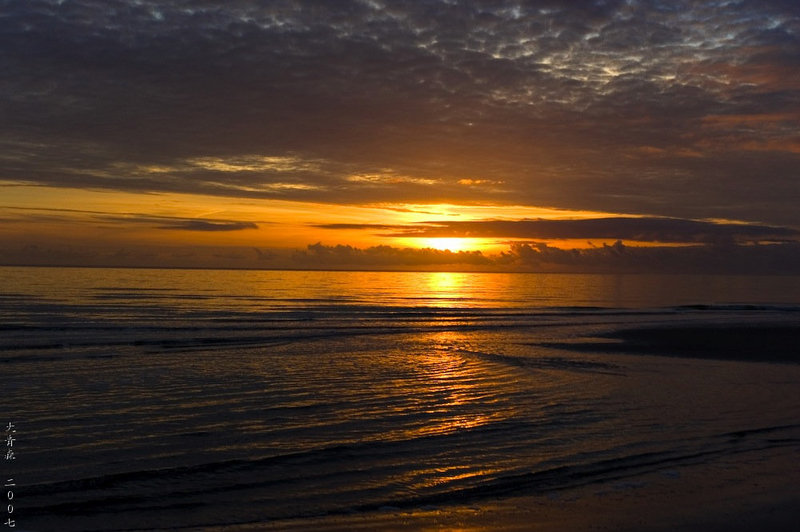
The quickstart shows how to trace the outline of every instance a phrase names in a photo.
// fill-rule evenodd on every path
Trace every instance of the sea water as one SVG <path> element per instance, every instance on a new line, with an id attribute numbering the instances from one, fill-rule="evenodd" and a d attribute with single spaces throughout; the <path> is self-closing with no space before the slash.
<path id="1" fill-rule="evenodd" d="M 751 277 L 374 272 L 243 271 L 0 267 L 0 417 L 8 444 L 1 477 L 14 480 L 14 519 L 21 530 L 119 530 L 291 522 L 296 519 L 467 504 L 524 494 L 550 494 L 572 487 L 621 479 L 784 446 L 800 449 L 800 366 L 763 362 L 755 352 L 747 362 L 567 349 L 570 344 L 623 328 L 694 325 L 799 324 L 800 278 Z"/>

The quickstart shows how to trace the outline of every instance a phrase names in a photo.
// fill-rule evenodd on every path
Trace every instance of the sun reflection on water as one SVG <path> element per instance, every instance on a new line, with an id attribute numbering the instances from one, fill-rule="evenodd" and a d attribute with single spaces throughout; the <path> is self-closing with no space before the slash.
<path id="1" fill-rule="evenodd" d="M 468 485 L 497 472 L 499 465 L 482 460 L 479 449 L 465 453 L 460 436 L 509 419 L 515 414 L 496 393 L 505 388 L 505 373 L 496 371 L 482 360 L 472 355 L 470 350 L 473 340 L 470 335 L 457 331 L 438 331 L 426 335 L 424 347 L 413 353 L 416 372 L 416 381 L 422 402 L 418 407 L 424 411 L 424 421 L 406 430 L 403 436 L 413 440 L 435 438 L 437 451 L 412 472 L 398 480 L 415 492 L 420 493 L 450 485 Z M 450 281 L 446 275 L 443 280 Z"/>
<path id="2" fill-rule="evenodd" d="M 494 411 L 490 399 L 486 395 L 487 381 L 492 380 L 492 376 L 480 372 L 483 365 L 465 355 L 463 349 L 471 343 L 462 333 L 455 331 L 439 331 L 428 336 L 429 346 L 419 357 L 417 369 L 419 373 L 418 379 L 425 388 L 428 401 L 425 407 L 429 413 L 435 414 L 433 422 L 415 430 L 415 436 L 450 433 L 455 431 L 472 429 L 506 417 L 507 413 Z"/>
<path id="3" fill-rule="evenodd" d="M 470 300 L 475 289 L 469 285 L 469 277 L 463 273 L 449 272 L 430 272 L 423 279 L 423 289 L 425 293 L 429 294 L 431 304 L 438 307 L 444 307 L 451 306 L 457 301 Z"/>

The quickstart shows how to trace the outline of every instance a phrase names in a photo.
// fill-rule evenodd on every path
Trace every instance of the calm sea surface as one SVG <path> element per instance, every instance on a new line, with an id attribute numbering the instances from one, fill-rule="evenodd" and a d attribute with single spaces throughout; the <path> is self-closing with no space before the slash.
<path id="1" fill-rule="evenodd" d="M 566 488 L 661 471 L 667 474 L 700 461 L 783 446 L 800 447 L 800 365 L 635 355 L 558 347 L 623 328 L 654 326 L 800 324 L 800 279 L 793 277 L 645 276 L 434 273 L 161 270 L 0 267 L 0 423 L 14 425 L 14 460 L 2 461 L 2 477 L 15 479 L 15 515 L 20 530 L 120 530 L 290 522 L 299 518 L 447 506 L 523 494 L 547 494 Z"/>

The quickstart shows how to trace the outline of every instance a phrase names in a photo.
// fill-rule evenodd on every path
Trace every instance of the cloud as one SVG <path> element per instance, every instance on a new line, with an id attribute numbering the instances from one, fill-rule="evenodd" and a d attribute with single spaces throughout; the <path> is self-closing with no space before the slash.
<path id="1" fill-rule="evenodd" d="M 214 232 L 221 231 L 236 231 L 248 229 L 257 229 L 258 225 L 251 222 L 212 221 L 204 220 L 193 220 L 177 221 L 177 220 L 167 224 L 158 226 L 158 229 L 197 231 L 210 231 Z"/>
<path id="2" fill-rule="evenodd" d="M 0 210 L 6 210 L 10 215 L 6 221 L 15 223 L 24 222 L 43 222 L 70 223 L 81 222 L 95 224 L 99 221 L 103 223 L 111 223 L 118 227 L 124 227 L 128 225 L 147 225 L 157 229 L 168 230 L 203 231 L 234 231 L 259 228 L 256 222 L 205 218 L 201 219 L 172 216 L 158 216 L 141 213 L 114 213 L 105 211 L 65 208 L 51 208 L 19 207 L 4 205 L 0 205 Z"/>
<path id="3" fill-rule="evenodd" d="M 158 191 L 343 203 L 495 202 L 689 218 L 712 217 L 797 225 L 795 206 L 800 198 L 795 178 L 800 159 L 795 127 L 771 119 L 797 109 L 800 91 L 795 73 L 800 65 L 800 25 L 795 4 L 783 1 L 662 1 L 398 2 L 197 2 L 142 0 L 30 0 L 6 5 L 0 23 L 0 63 L 5 77 L 1 87 L 0 178 L 52 186 L 135 191 Z"/>
<path id="4" fill-rule="evenodd" d="M 479 252 L 454 252 L 431 249 L 420 249 L 379 246 L 360 248 L 347 245 L 325 245 L 318 243 L 296 251 L 239 246 L 169 245 L 144 245 L 131 242 L 109 243 L 59 241 L 33 243 L 22 238 L 4 242 L 3 265 L 67 265 L 197 267 L 302 269 L 425 270 L 513 272 L 634 273 L 658 273 L 800 275 L 800 242 L 760 245 L 699 245 L 684 247 L 638 247 L 617 243 L 586 249 L 562 249 L 539 242 L 514 242 L 507 251 L 490 256 Z"/>
<path id="5" fill-rule="evenodd" d="M 391 231 L 383 235 L 423 238 L 456 237 L 526 239 L 614 239 L 668 243 L 704 243 L 800 240 L 800 230 L 760 224 L 729 223 L 668 218 L 638 217 L 610 217 L 573 220 L 488 220 L 466 221 L 434 221 L 410 225 L 355 224 L 320 224 L 315 227 L 330 229 L 355 229 L 381 231 Z"/>
<path id="6" fill-rule="evenodd" d="M 378 224 L 371 223 L 329 223 L 325 224 L 314 224 L 313 227 L 324 229 L 343 230 L 370 230 L 375 231 L 384 230 L 395 231 L 399 233 L 405 231 L 412 231 L 418 229 L 417 225 Z"/>
<path id="7" fill-rule="evenodd" d="M 389 268 L 394 269 L 398 268 L 444 266 L 485 266 L 491 264 L 491 260 L 486 257 L 479 251 L 466 251 L 452 252 L 448 250 L 408 248 L 400 248 L 382 245 L 363 249 L 347 245 L 326 246 L 320 243 L 308 245 L 306 250 L 298 251 L 292 255 L 292 261 L 299 267 L 312 268 L 350 267 Z"/>
<path id="8" fill-rule="evenodd" d="M 765 275 L 786 274 L 797 275 L 800 271 L 800 242 L 763 245 L 704 245 L 685 247 L 644 247 L 626 246 L 620 240 L 613 244 L 595 248 L 565 250 L 543 244 L 516 243 L 496 261 L 505 267 L 530 271 L 616 273 L 689 273 L 712 274 L 760 274 Z"/>
<path id="9" fill-rule="evenodd" d="M 196 231 L 203 232 L 221 232 L 238 231 L 252 229 L 258 229 L 258 225 L 254 222 L 217 219 L 203 219 L 135 214 L 130 213 L 122 216 L 106 214 L 93 217 L 104 222 L 113 222 L 122 226 L 130 224 L 146 225 L 159 230 Z"/>

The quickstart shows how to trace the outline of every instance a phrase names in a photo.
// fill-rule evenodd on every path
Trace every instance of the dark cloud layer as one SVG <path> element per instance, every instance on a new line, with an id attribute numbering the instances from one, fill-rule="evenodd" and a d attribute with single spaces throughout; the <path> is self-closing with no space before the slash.
<path id="1" fill-rule="evenodd" d="M 415 267 L 438 266 L 463 266 L 467 265 L 488 267 L 494 262 L 478 251 L 466 251 L 452 252 L 448 250 L 404 248 L 382 245 L 363 249 L 347 245 L 326 246 L 320 243 L 308 245 L 306 250 L 294 252 L 291 259 L 295 265 L 304 268 L 368 267 L 375 268 Z"/>
<path id="2" fill-rule="evenodd" d="M 157 216 L 141 213 L 113 213 L 106 211 L 100 211 L 66 208 L 22 208 L 4 205 L 0 205 L 0 210 L 6 210 L 12 215 L 0 222 L 12 223 L 51 222 L 65 225 L 83 222 L 95 225 L 122 227 L 129 225 L 143 225 L 154 229 L 217 232 L 236 231 L 248 229 L 258 229 L 259 225 L 254 222 L 207 218 L 190 218 L 174 216 Z"/>
<path id="3" fill-rule="evenodd" d="M 204 220 L 185 220 L 183 221 L 172 221 L 168 224 L 158 226 L 159 229 L 195 231 L 223 232 L 230 231 L 237 231 L 247 229 L 257 229 L 258 225 L 251 222 L 212 221 Z"/>
<path id="4" fill-rule="evenodd" d="M 714 244 L 679 247 L 634 247 L 618 241 L 612 245 L 603 245 L 595 248 L 565 250 L 542 243 L 519 242 L 512 244 L 508 250 L 498 255 L 485 255 L 478 251 L 460 252 L 433 249 L 401 248 L 390 246 L 375 246 L 363 249 L 351 246 L 314 244 L 287 257 L 275 254 L 261 266 L 312 269 L 436 269 L 443 268 L 455 270 L 603 273 L 688 273 L 711 274 L 800 274 L 800 242 L 762 245 Z"/>
<path id="5" fill-rule="evenodd" d="M 47 185 L 139 191 L 167 191 L 334 202 L 473 202 L 486 201 L 689 218 L 727 218 L 798 227 L 800 148 L 800 7 L 791 1 L 482 1 L 326 1 L 224 2 L 161 0 L 0 1 L 0 117 L 0 179 Z"/>
<path id="6" fill-rule="evenodd" d="M 800 242 L 761 245 L 716 244 L 681 247 L 634 247 L 621 242 L 585 249 L 560 249 L 544 243 L 514 242 L 507 251 L 497 255 L 486 255 L 478 251 L 466 252 L 386 246 L 362 248 L 344 245 L 326 245 L 318 243 L 297 251 L 237 246 L 173 245 L 145 246 L 121 242 L 117 244 L 67 241 L 42 244 L 20 242 L 6 242 L 4 263 L 14 265 L 50 265 L 55 262 L 62 265 L 186 267 L 187 263 L 207 267 L 230 268 L 405 270 L 494 271 L 609 273 L 656 273 L 800 275 Z"/>
<path id="7" fill-rule="evenodd" d="M 321 224 L 316 227 L 331 229 L 369 229 L 377 231 L 391 231 L 387 236 L 422 237 L 426 238 L 445 237 L 499 238 L 522 239 L 619 239 L 646 242 L 677 243 L 708 243 L 773 241 L 796 240 L 800 237 L 800 230 L 755 224 L 720 223 L 670 218 L 643 218 L 614 217 L 604 218 L 569 220 L 519 220 L 435 221 L 413 225 L 352 224 Z"/>
<path id="8" fill-rule="evenodd" d="M 708 245 L 684 247 L 631 247 L 618 241 L 612 245 L 604 245 L 600 248 L 564 250 L 542 244 L 521 243 L 513 245 L 510 251 L 498 259 L 498 263 L 532 271 L 616 273 L 690 273 L 713 274 L 786 274 L 797 275 L 800 271 L 800 243 L 761 245 L 726 245 L 722 246 Z"/>

